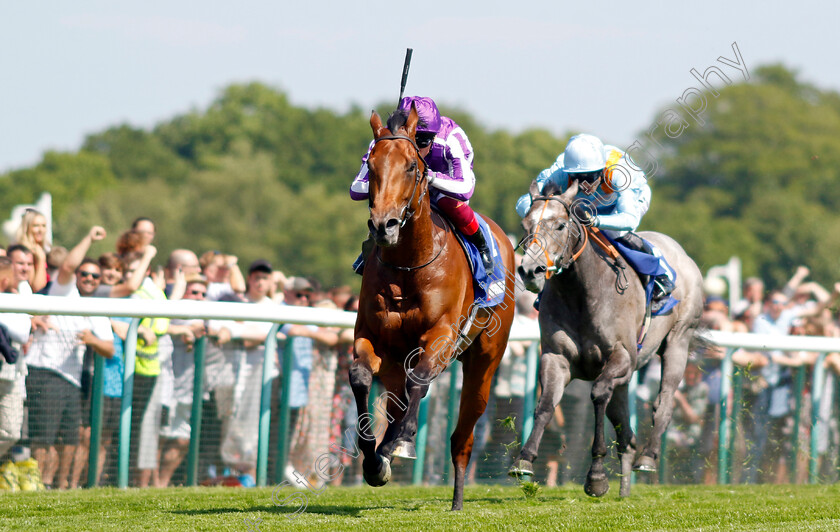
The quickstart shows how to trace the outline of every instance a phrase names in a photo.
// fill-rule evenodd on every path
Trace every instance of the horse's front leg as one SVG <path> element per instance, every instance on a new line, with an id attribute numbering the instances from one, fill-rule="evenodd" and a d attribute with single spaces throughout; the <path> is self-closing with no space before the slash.
<path id="1" fill-rule="evenodd" d="M 364 456 L 363 465 L 363 474 L 366 482 L 372 486 L 381 486 L 387 483 L 391 478 L 390 459 L 376 453 L 376 437 L 373 431 L 374 420 L 368 410 L 368 400 L 374 374 L 378 372 L 381 360 L 375 353 L 373 346 L 367 338 L 357 337 L 354 344 L 354 360 L 349 371 L 349 379 L 356 403 L 358 414 L 357 432 L 358 438 L 358 445 Z"/>
<path id="2" fill-rule="evenodd" d="M 617 450 L 621 466 L 620 497 L 626 497 L 630 495 L 632 467 L 634 463 L 636 448 L 635 436 L 630 425 L 630 417 L 629 402 L 636 399 L 629 397 L 629 385 L 621 385 L 614 390 L 612 398 L 608 404 L 606 412 L 616 431 L 617 439 Z"/>
<path id="3" fill-rule="evenodd" d="M 418 429 L 418 415 L 421 400 L 426 396 L 432 380 L 445 370 L 449 363 L 454 348 L 453 333 L 450 327 L 437 327 L 421 338 L 420 346 L 408 355 L 405 360 L 405 393 L 408 403 L 403 416 L 396 428 L 394 438 L 381 444 L 378 452 L 385 456 L 416 459 L 416 447 L 415 440 Z"/>
<path id="4" fill-rule="evenodd" d="M 633 369 L 632 358 L 623 346 L 617 345 L 613 350 L 600 374 L 593 384 L 591 396 L 594 405 L 595 417 L 595 429 L 592 450 L 592 463 L 584 485 L 585 492 L 591 496 L 600 497 L 607 493 L 609 486 L 603 459 L 607 453 L 607 448 L 604 431 L 604 423 L 607 407 L 611 400 L 615 389 L 628 383 L 632 374 Z"/>
<path id="5" fill-rule="evenodd" d="M 542 392 L 534 416 L 534 422 L 533 429 L 526 443 L 521 450 L 519 457 L 510 468 L 509 475 L 517 477 L 523 475 L 533 475 L 533 463 L 537 457 L 539 447 L 545 428 L 554 414 L 556 408 L 562 398 L 564 390 L 570 380 L 570 369 L 568 359 L 556 353 L 546 352 L 541 355 L 539 376 Z"/>

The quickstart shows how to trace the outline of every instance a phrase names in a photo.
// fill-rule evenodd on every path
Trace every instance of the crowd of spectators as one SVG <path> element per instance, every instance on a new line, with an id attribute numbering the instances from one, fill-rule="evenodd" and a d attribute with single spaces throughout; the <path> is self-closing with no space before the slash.
<path id="1" fill-rule="evenodd" d="M 334 446 L 352 449 L 357 412 L 346 373 L 352 360 L 352 330 L 287 324 L 277 330 L 277 350 L 265 353 L 266 339 L 275 329 L 267 322 L 146 317 L 138 324 L 129 452 L 132 486 L 174 486 L 186 482 L 185 463 L 190 443 L 195 370 L 194 351 L 197 340 L 206 337 L 199 472 L 203 483 L 253 484 L 256 474 L 263 359 L 271 356 L 272 385 L 269 472 L 277 470 L 291 483 L 302 482 L 296 472 L 311 471 L 314 460 Z M 125 350 L 131 319 L 0 313 L 0 487 L 73 489 L 86 483 L 91 441 L 91 392 L 96 358 L 103 359 L 102 433 L 98 453 L 98 484 L 115 484 Z M 266 260 L 256 260 L 242 270 L 236 255 L 216 251 L 173 250 L 165 260 L 156 254 L 154 221 L 141 217 L 118 237 L 115 249 L 90 257 L 93 246 L 107 236 L 104 228 L 96 226 L 69 249 L 49 242 L 44 216 L 29 209 L 14 240 L 0 255 L 0 292 L 57 296 L 240 302 L 244 304 L 306 306 L 356 311 L 359 297 L 347 286 L 324 289 L 313 277 L 287 276 Z M 790 482 L 792 460 L 807 460 L 807 444 L 793 457 L 794 441 L 808 442 L 810 427 L 806 384 L 796 436 L 794 432 L 795 376 L 800 367 L 812 372 L 817 353 L 770 351 L 757 352 L 740 349 L 731 354 L 741 383 L 734 439 L 733 482 Z M 840 282 L 830 291 L 807 279 L 808 269 L 801 266 L 782 289 L 768 291 L 757 277 L 745 280 L 744 297 L 731 310 L 720 292 L 709 289 L 702 319 L 703 328 L 722 331 L 839 336 L 832 307 L 840 297 Z M 722 349 L 706 344 L 690 356 L 664 446 L 669 482 L 716 483 Z M 500 481 L 518 448 L 525 392 L 527 342 L 510 342 L 494 381 L 488 408 L 476 426 L 469 482 Z M 583 479 L 588 467 L 593 419 L 588 382 L 571 382 L 544 437 L 540 456 L 547 466 L 540 480 L 551 486 Z M 425 479 L 431 483 L 441 482 L 446 465 L 447 413 L 450 394 L 462 385 L 456 369 L 435 380 L 430 388 Z M 839 433 L 835 410 L 840 353 L 824 357 L 827 377 L 820 437 L 820 464 L 823 477 L 836 480 Z M 285 353 L 292 354 L 288 463 L 276 465 L 281 370 Z M 658 358 L 641 370 L 637 400 L 640 439 L 644 437 L 659 384 Z M 332 484 L 361 484 L 360 462 L 343 454 Z M 517 293 L 517 321 L 537 320 L 533 293 Z M 412 467 L 396 464 L 393 478 L 408 481 Z M 306 482 L 322 484 L 314 475 Z"/>
<path id="2" fill-rule="evenodd" d="M 305 461 L 311 445 L 328 446 L 339 350 L 347 354 L 353 334 L 314 326 L 285 325 L 278 331 L 279 347 L 275 353 L 263 353 L 272 323 L 219 320 L 180 320 L 150 317 L 142 319 L 137 330 L 136 361 L 133 385 L 130 448 L 131 485 L 142 487 L 184 483 L 184 463 L 190 440 L 194 369 L 193 349 L 198 338 L 207 337 L 202 408 L 205 415 L 202 442 L 202 480 L 235 475 L 246 485 L 255 475 L 263 356 L 274 357 L 273 378 L 278 374 L 287 340 L 294 355 L 291 392 L 293 444 L 291 461 Z M 0 370 L 0 488 L 74 488 L 85 484 L 90 450 L 91 394 L 96 356 L 104 359 L 102 429 L 98 459 L 99 482 L 114 484 L 124 370 L 124 355 L 131 319 L 0 313 L 0 344 L 4 355 Z M 252 262 L 243 276 L 236 256 L 211 249 L 198 256 L 192 249 L 172 250 L 163 267 L 153 268 L 156 257 L 154 221 L 141 217 L 117 238 L 115 249 L 92 258 L 92 246 L 106 237 L 105 228 L 95 226 L 71 249 L 51 244 L 47 237 L 45 216 L 31 209 L 25 212 L 14 242 L 0 252 L 0 291 L 15 294 L 39 294 L 63 297 L 96 297 L 164 300 L 230 301 L 264 305 L 295 305 L 353 309 L 357 298 L 347 286 L 324 292 L 313 278 L 287 277 L 264 259 Z M 279 379 L 275 379 L 273 404 L 277 403 Z M 32 481 L 20 481 L 25 473 Z"/>
<path id="3" fill-rule="evenodd" d="M 811 375 L 819 356 L 817 352 L 737 349 L 731 353 L 735 383 L 727 399 L 727 417 L 734 420 L 729 447 L 734 450 L 730 482 L 737 483 L 785 483 L 807 479 L 811 425 L 810 407 Z M 810 272 L 801 265 L 783 288 L 766 290 L 763 280 L 754 277 L 746 279 L 743 288 L 744 297 L 731 308 L 718 290 L 708 290 L 701 326 L 710 330 L 771 335 L 839 336 L 833 308 L 840 296 L 840 282 L 830 292 L 816 282 L 805 282 Z M 724 347 L 705 345 L 691 355 L 684 379 L 675 397 L 674 419 L 667 434 L 668 481 L 711 484 L 717 482 L 721 392 L 721 362 L 726 354 Z M 829 353 L 825 358 L 826 377 L 819 431 L 820 475 L 829 480 L 837 480 L 837 454 L 840 437 L 837 430 L 835 389 L 840 369 L 840 353 Z M 641 404 L 650 409 L 651 383 L 658 390 L 658 370 L 647 369 L 646 386 L 639 391 Z M 796 377 L 799 372 L 803 389 L 796 390 Z"/>

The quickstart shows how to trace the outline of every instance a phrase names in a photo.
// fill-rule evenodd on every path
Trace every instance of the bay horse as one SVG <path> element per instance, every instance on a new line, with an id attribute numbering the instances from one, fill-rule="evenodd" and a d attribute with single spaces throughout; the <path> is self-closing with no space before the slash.
<path id="1" fill-rule="evenodd" d="M 500 248 L 500 257 L 507 272 L 503 302 L 494 307 L 474 310 L 474 287 L 469 263 L 453 232 L 439 214 L 432 211 L 426 176 L 426 164 L 414 139 L 419 118 L 413 105 L 407 117 L 395 112 L 384 127 L 378 114 L 373 112 L 370 121 L 375 141 L 367 162 L 369 169 L 369 231 L 376 245 L 368 255 L 364 269 L 354 338 L 354 354 L 349 376 L 359 414 L 358 443 L 364 456 L 363 471 L 367 484 L 378 487 L 390 481 L 390 462 L 393 457 L 414 459 L 419 406 L 432 381 L 456 356 L 463 363 L 463 385 L 457 425 L 451 437 L 451 457 L 454 468 L 454 489 L 452 510 L 462 510 L 465 473 L 472 449 L 474 426 L 487 405 L 492 379 L 505 350 L 514 313 L 514 251 L 505 233 L 493 222 L 485 217 Z M 378 448 L 368 408 L 368 401 L 373 377 L 378 376 L 386 389 L 388 427 Z M 398 399 L 407 398 L 407 407 Z"/>
<path id="2" fill-rule="evenodd" d="M 578 190 L 578 182 L 574 181 L 563 194 L 555 183 L 548 183 L 540 194 L 536 180 L 529 189 L 533 205 L 522 223 L 526 236 L 523 241 L 526 251 L 518 272 L 528 290 L 542 293 L 539 308 L 542 353 L 539 374 L 542 390 L 531 435 L 510 470 L 510 475 L 533 474 L 533 466 L 544 430 L 571 379 L 594 381 L 591 394 L 595 410 L 595 431 L 592 449 L 592 462 L 584 487 L 587 495 L 601 497 L 609 488 L 603 460 L 607 450 L 604 433 L 605 414 L 615 427 L 621 467 L 620 496 L 630 495 L 630 470 L 655 471 L 662 436 L 670 421 L 673 409 L 673 395 L 683 376 L 689 351 L 703 308 L 702 275 L 694 262 L 673 239 L 657 232 L 642 232 L 638 234 L 657 246 L 677 274 L 676 288 L 672 295 L 680 301 L 671 311 L 651 319 L 640 351 L 637 344 L 646 314 L 645 292 L 637 275 L 618 276 L 629 267 L 623 257 L 611 258 L 591 241 L 587 230 L 573 213 L 573 203 Z M 661 389 L 653 405 L 653 432 L 635 463 L 636 441 L 630 425 L 628 387 L 633 372 L 648 362 L 655 353 L 662 359 Z"/>

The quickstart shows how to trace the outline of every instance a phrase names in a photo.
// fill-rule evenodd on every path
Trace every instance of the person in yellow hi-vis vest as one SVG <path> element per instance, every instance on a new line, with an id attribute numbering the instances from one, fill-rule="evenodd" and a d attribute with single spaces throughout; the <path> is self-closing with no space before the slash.
<path id="1" fill-rule="evenodd" d="M 152 398 L 161 370 L 162 338 L 166 337 L 169 326 L 169 319 L 148 317 L 141 320 L 138 330 L 132 411 L 130 449 L 131 462 L 134 464 L 135 482 L 138 487 L 148 487 L 152 479 L 152 474 L 157 467 L 158 432 L 155 428 L 159 425 L 160 419 L 148 420 L 149 416 L 160 417 L 161 412 L 160 397 Z M 134 299 L 157 300 L 166 300 L 165 294 L 147 274 L 140 286 L 130 297 Z"/>

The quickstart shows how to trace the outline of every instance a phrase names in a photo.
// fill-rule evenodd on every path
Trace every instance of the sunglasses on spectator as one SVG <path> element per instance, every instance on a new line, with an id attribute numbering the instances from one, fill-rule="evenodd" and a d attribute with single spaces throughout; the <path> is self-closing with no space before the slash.
<path id="1" fill-rule="evenodd" d="M 189 293 L 190 295 L 199 296 L 205 297 L 207 293 L 206 291 L 198 290 L 190 290 Z"/>
<path id="2" fill-rule="evenodd" d="M 79 270 L 78 275 L 83 278 L 88 276 L 95 280 L 99 279 L 101 276 L 101 274 L 92 272 L 84 271 L 80 271 Z"/>
<path id="3" fill-rule="evenodd" d="M 310 296 L 310 294 L 305 292 L 299 292 L 295 294 L 297 299 L 304 298 L 309 298 Z"/>
<path id="4" fill-rule="evenodd" d="M 784 300 L 778 299 L 774 299 L 770 301 L 772 302 L 770 303 L 775 304 L 782 305 L 786 303 L 786 301 Z"/>

